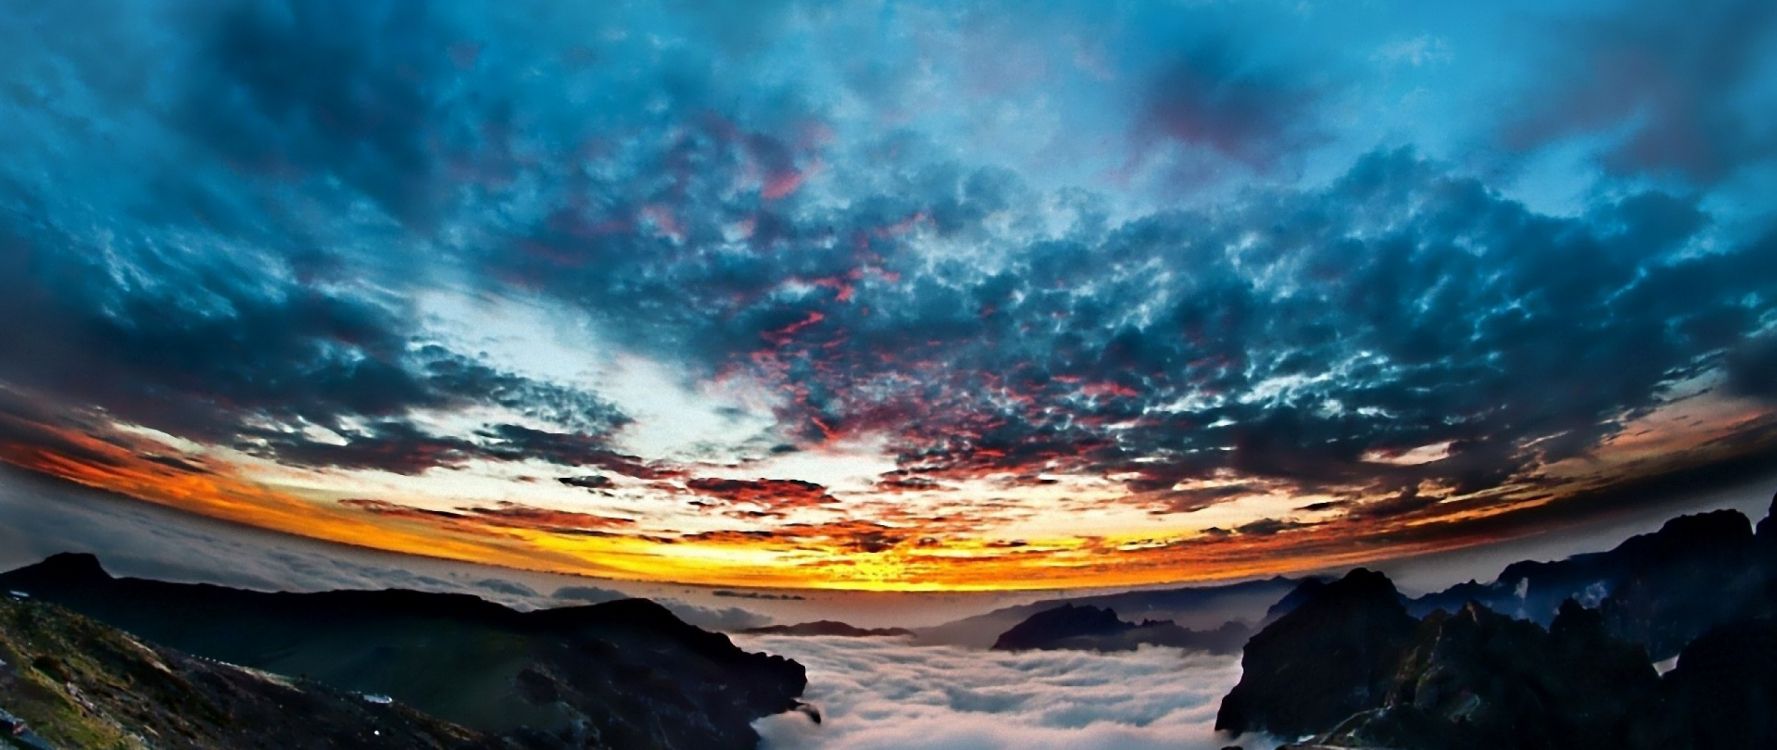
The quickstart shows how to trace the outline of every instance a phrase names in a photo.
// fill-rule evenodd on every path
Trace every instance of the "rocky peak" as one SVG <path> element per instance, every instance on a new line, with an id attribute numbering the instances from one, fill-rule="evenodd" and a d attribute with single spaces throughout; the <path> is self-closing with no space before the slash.
<path id="1" fill-rule="evenodd" d="M 1393 584 L 1381 573 L 1359 568 L 1313 592 L 1296 608 L 1265 627 L 1248 642 L 1243 657 L 1242 679 L 1223 701 L 1217 716 L 1216 728 L 1232 732 L 1264 731 L 1283 736 L 1299 736 L 1322 730 L 1365 708 L 1377 704 L 1388 688 L 1401 655 L 1418 624 L 1406 611 Z"/>
<path id="2" fill-rule="evenodd" d="M 1067 638 L 1112 634 L 1133 628 L 1133 624 L 1121 620 L 1113 610 L 1087 605 L 1062 604 L 1063 605 L 1037 613 L 1002 634 L 992 648 L 996 650 L 1019 650 L 1040 647 L 1044 644 Z"/>
<path id="3" fill-rule="evenodd" d="M 54 554 L 38 563 L 7 573 L 8 584 L 15 588 L 27 589 L 33 585 L 46 585 L 53 586 L 86 584 L 113 580 L 94 554 L 65 552 Z"/>
<path id="4" fill-rule="evenodd" d="M 1758 522 L 1755 532 L 1755 537 L 1763 548 L 1768 551 L 1777 550 L 1777 494 L 1774 494 L 1772 503 L 1765 517 Z"/>

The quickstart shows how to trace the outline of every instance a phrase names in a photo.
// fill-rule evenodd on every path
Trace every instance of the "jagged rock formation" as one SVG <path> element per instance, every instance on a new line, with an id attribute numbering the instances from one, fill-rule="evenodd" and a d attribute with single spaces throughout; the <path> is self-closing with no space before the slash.
<path id="1" fill-rule="evenodd" d="M 1239 649 L 1251 632 L 1241 623 L 1226 623 L 1216 630 L 1198 631 L 1182 627 L 1170 621 L 1145 620 L 1139 624 L 1122 621 L 1112 609 L 1064 604 L 1035 614 L 1003 633 L 992 646 L 993 650 L 1048 650 L 1063 649 L 1105 651 L 1129 651 L 1146 644 L 1220 653 L 1231 653 Z"/>
<path id="2" fill-rule="evenodd" d="M 1246 673 L 1221 706 L 1217 728 L 1235 732 L 1260 730 L 1284 737 L 1312 737 L 1304 748 L 1545 748 L 1549 750 L 1777 747 L 1777 621 L 1770 616 L 1777 607 L 1777 523 L 1768 516 L 1754 532 L 1743 516 L 1730 510 L 1674 519 L 1656 533 L 1632 538 L 1611 551 L 1558 562 L 1513 565 L 1501 581 L 1517 581 L 1517 592 L 1593 586 L 1601 579 L 1616 588 L 1590 609 L 1569 598 L 1558 606 L 1546 629 L 1534 619 L 1496 612 L 1474 599 L 1448 611 L 1439 608 L 1415 623 L 1385 577 L 1360 570 L 1333 584 L 1300 587 L 1298 605 L 1253 636 L 1242 659 Z M 1664 649 L 1687 637 L 1675 669 L 1658 677 L 1645 644 Z M 1492 594 L 1497 586 L 1468 584 L 1444 593 Z"/>
<path id="3" fill-rule="evenodd" d="M 1418 624 L 1407 613 L 1392 583 L 1380 573 L 1360 568 L 1333 582 L 1252 637 L 1243 652 L 1241 680 L 1223 701 L 1217 714 L 1216 729 L 1236 733 L 1263 731 L 1290 738 L 1323 731 L 1357 712 L 1378 705 L 1390 686 L 1401 656 Z"/>
<path id="4" fill-rule="evenodd" d="M 1703 635 L 1684 649 L 1675 668 L 1662 678 L 1657 700 L 1633 719 L 1628 735 L 1634 740 L 1626 747 L 1653 749 L 1681 747 L 1734 749 L 1777 747 L 1777 649 L 1777 621 L 1762 618 L 1723 625 Z"/>
<path id="5" fill-rule="evenodd" d="M 790 625 L 774 625 L 744 629 L 738 632 L 745 634 L 770 635 L 864 637 L 889 637 L 913 635 L 913 631 L 905 628 L 894 627 L 886 628 L 862 628 L 842 622 L 829 620 L 821 620 Z"/>
<path id="6" fill-rule="evenodd" d="M 27 728 L 8 727 L 0 746 L 79 748 L 185 748 L 260 747 L 331 749 L 369 748 L 420 749 L 464 748 L 490 741 L 474 731 L 420 713 L 397 702 L 370 699 L 309 681 L 284 678 L 202 659 L 140 641 L 126 633 L 54 605 L 0 598 L 0 709 Z"/>
<path id="7" fill-rule="evenodd" d="M 343 689 L 386 695 L 443 719 L 534 746 L 703 748 L 755 746 L 759 738 L 749 724 L 759 717 L 795 708 L 807 680 L 802 666 L 787 659 L 742 651 L 723 635 L 691 627 L 652 601 L 633 599 L 573 608 L 520 612 L 470 596 L 401 591 L 340 591 L 308 594 L 252 592 L 222 587 L 110 577 L 90 555 L 58 555 L 38 564 L 0 575 L 0 589 L 15 589 L 63 605 L 144 638 L 189 653 L 280 674 L 303 676 Z"/>
<path id="8" fill-rule="evenodd" d="M 1626 725 L 1635 708 L 1653 699 L 1659 678 L 1640 648 L 1610 638 L 1598 613 L 1570 602 L 1562 608 L 1550 630 L 1470 604 L 1455 614 L 1435 613 L 1422 622 L 1412 643 L 1403 653 L 1387 694 L 1379 707 L 1353 715 L 1317 741 L 1344 747 L 1577 749 L 1625 747 L 1628 738 Z"/>
<path id="9" fill-rule="evenodd" d="M 1601 610 L 1611 634 L 1645 646 L 1656 659 L 1666 659 L 1715 624 L 1757 614 L 1746 610 L 1748 603 L 1766 600 L 1762 593 L 1771 585 L 1777 533 L 1768 518 L 1759 525 L 1763 532 L 1756 536 L 1748 519 L 1736 510 L 1720 510 L 1675 518 L 1653 533 L 1634 536 L 1607 552 L 1579 555 L 1555 562 L 1521 562 L 1508 566 L 1492 584 L 1467 583 L 1408 602 L 1410 611 L 1420 617 L 1438 609 L 1453 611 L 1474 600 L 1497 612 L 1549 625 L 1560 603 L 1570 598 Z"/>

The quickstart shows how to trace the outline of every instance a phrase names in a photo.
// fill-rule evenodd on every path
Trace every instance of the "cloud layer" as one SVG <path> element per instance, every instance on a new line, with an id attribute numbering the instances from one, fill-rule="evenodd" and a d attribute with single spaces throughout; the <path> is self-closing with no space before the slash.
<path id="1" fill-rule="evenodd" d="M 823 713 L 820 725 L 796 711 L 757 721 L 766 749 L 805 750 L 816 748 L 1078 749 L 1099 748 L 1220 748 L 1236 740 L 1213 732 L 1214 715 L 1221 697 L 1239 678 L 1238 660 L 1147 646 L 1133 653 L 1043 652 L 1006 653 L 951 647 L 912 647 L 898 638 L 743 637 L 741 645 L 787 655 L 809 667 L 810 687 L 806 697 Z M 1248 748 L 1271 748 L 1277 743 L 1261 737 L 1241 737 L 1238 742 Z"/>

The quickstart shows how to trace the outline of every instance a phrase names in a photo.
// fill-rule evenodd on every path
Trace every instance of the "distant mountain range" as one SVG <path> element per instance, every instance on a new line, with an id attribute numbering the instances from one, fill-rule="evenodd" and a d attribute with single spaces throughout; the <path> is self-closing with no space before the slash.
<path id="1" fill-rule="evenodd" d="M 414 719 L 414 743 L 380 746 L 429 747 L 422 739 L 433 736 L 448 746 L 453 724 L 505 747 L 722 748 L 754 747 L 758 740 L 752 720 L 798 707 L 807 680 L 802 666 L 785 658 L 742 651 L 722 635 L 691 627 L 654 602 L 634 598 L 582 607 L 520 612 L 470 596 L 397 590 L 308 593 L 263 593 L 203 584 L 180 584 L 109 576 L 94 556 L 65 554 L 0 575 L 0 588 L 65 607 L 158 645 L 204 658 L 294 678 L 302 686 L 322 684 L 411 706 Z M 181 713 L 183 702 L 143 708 Z M 337 694 L 318 688 L 309 691 L 319 702 Z M 196 693 L 186 698 L 200 711 L 206 695 Z M 119 633 L 103 637 L 120 644 L 130 638 Z M 130 662 L 93 668 L 133 668 Z"/>
<path id="2" fill-rule="evenodd" d="M 1244 648 L 1241 681 L 1221 703 L 1216 728 L 1235 733 L 1262 731 L 1279 737 L 1310 737 L 1305 747 L 1483 750 L 1504 747 L 1547 750 L 1777 747 L 1777 563 L 1777 522 L 1769 515 L 1756 529 L 1737 511 L 1719 511 L 1674 519 L 1657 532 L 1632 538 L 1610 551 L 1555 562 L 1513 564 L 1492 584 L 1469 583 L 1418 600 L 1403 598 L 1383 574 L 1357 569 L 1338 581 L 1305 583 L 1292 596 L 1298 604 L 1254 635 Z M 1676 666 L 1662 676 L 1652 664 L 1676 653 Z"/>
<path id="3" fill-rule="evenodd" d="M 1056 598 L 1003 608 L 936 626 L 915 629 L 915 641 L 922 644 L 942 644 L 989 648 L 1007 631 L 1037 614 L 1067 605 L 1108 609 L 1124 617 L 1170 622 L 1183 628 L 1214 631 L 1231 622 L 1257 623 L 1264 619 L 1268 610 L 1297 587 L 1301 579 L 1274 578 L 1229 584 L 1154 590 L 1141 590 L 1099 595 Z"/>
<path id="4" fill-rule="evenodd" d="M 905 628 L 894 627 L 886 628 L 862 628 L 842 622 L 829 620 L 822 620 L 789 625 L 773 625 L 745 629 L 737 632 L 744 634 L 767 635 L 866 637 L 892 637 L 913 635 L 913 631 Z"/>
<path id="5" fill-rule="evenodd" d="M 1549 626 L 1562 603 L 1569 599 L 1601 610 L 1607 628 L 1616 636 L 1645 645 L 1656 659 L 1668 659 L 1714 624 L 1734 618 L 1747 600 L 1762 595 L 1777 546 L 1777 523 L 1767 516 L 1755 529 L 1744 515 L 1731 509 L 1674 518 L 1656 532 L 1632 537 L 1609 551 L 1579 555 L 1555 562 L 1518 562 L 1507 567 L 1492 583 L 1463 583 L 1441 592 L 1406 601 L 1410 613 L 1420 617 L 1440 608 L 1450 612 L 1473 600 L 1495 611 Z"/>
<path id="6" fill-rule="evenodd" d="M 1238 652 L 1252 631 L 1239 622 L 1225 623 L 1215 630 L 1199 631 L 1182 627 L 1170 621 L 1145 620 L 1139 623 L 1124 622 L 1110 609 L 1069 603 L 1034 614 L 1001 635 L 991 647 L 995 650 L 1049 650 L 1066 649 L 1104 651 L 1127 651 L 1146 645 L 1165 646 L 1216 653 Z"/>

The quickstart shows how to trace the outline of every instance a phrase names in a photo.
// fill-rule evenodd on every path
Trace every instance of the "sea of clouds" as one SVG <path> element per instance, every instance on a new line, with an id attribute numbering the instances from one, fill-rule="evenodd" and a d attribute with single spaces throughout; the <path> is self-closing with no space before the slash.
<path id="1" fill-rule="evenodd" d="M 1216 656 L 1146 645 L 1138 651 L 1106 654 L 1074 651 L 999 652 L 952 646 L 916 646 L 901 638 L 742 636 L 735 640 L 745 648 L 789 656 L 808 667 L 809 686 L 805 697 L 824 715 L 820 725 L 798 712 L 770 716 L 756 723 L 767 750 L 904 748 L 1068 750 L 1164 748 L 1189 750 L 1239 744 L 1250 750 L 1275 748 L 1277 741 L 1261 737 L 1232 738 L 1213 732 L 1214 717 L 1221 698 L 1240 678 L 1239 656 Z"/>

